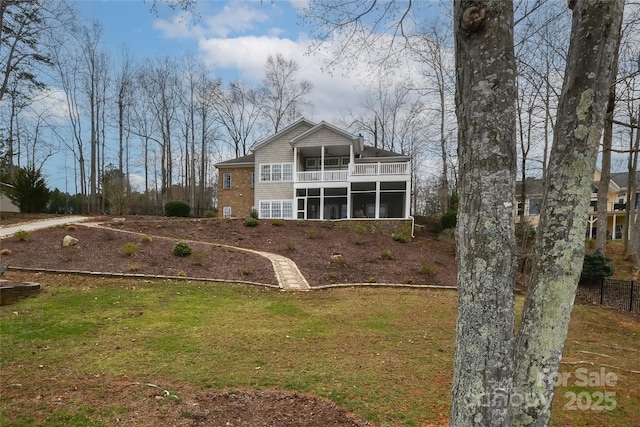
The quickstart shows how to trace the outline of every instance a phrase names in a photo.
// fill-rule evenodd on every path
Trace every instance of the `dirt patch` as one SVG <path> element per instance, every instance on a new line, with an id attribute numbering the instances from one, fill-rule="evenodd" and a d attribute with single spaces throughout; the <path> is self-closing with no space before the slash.
<path id="1" fill-rule="evenodd" d="M 49 381 L 24 384 L 4 371 L 0 375 L 3 386 L 3 398 L 11 400 L 12 413 L 6 413 L 6 419 L 10 420 L 19 415 L 29 417 L 34 424 L 58 419 L 64 422 L 101 422 L 107 425 L 150 427 L 165 425 L 188 427 L 212 426 L 256 427 L 260 426 L 287 427 L 362 427 L 371 425 L 366 421 L 353 416 L 330 401 L 315 396 L 271 390 L 257 391 L 246 390 L 218 392 L 213 391 L 195 392 L 190 386 L 182 384 L 156 384 L 140 382 L 124 377 L 114 378 L 99 376 L 75 377 L 69 373 L 48 373 L 56 376 Z M 46 376 L 46 368 L 41 375 Z"/>

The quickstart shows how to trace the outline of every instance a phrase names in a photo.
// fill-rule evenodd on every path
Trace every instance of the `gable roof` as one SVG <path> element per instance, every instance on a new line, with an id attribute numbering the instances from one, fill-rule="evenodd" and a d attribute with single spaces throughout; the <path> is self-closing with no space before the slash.
<path id="1" fill-rule="evenodd" d="M 316 124 L 305 118 L 302 118 L 274 134 L 262 140 L 256 142 L 251 148 L 252 152 L 272 142 L 280 137 L 284 134 L 302 125 L 306 125 L 310 127 L 316 126 L 314 125 Z"/>

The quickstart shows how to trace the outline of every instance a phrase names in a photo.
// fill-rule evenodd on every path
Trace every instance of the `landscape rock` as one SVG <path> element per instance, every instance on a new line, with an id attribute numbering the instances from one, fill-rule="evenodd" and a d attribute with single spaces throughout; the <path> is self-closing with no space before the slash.
<path id="1" fill-rule="evenodd" d="M 125 223 L 125 218 L 121 217 L 116 217 L 111 220 L 112 224 L 117 225 L 124 225 Z"/>
<path id="2" fill-rule="evenodd" d="M 66 235 L 63 239 L 62 247 L 76 246 L 79 242 L 79 240 L 69 235 Z"/>

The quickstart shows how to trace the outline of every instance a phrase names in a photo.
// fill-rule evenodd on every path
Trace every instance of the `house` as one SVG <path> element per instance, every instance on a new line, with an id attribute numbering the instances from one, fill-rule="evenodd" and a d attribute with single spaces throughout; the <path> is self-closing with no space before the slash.
<path id="1" fill-rule="evenodd" d="M 219 171 L 218 188 L 218 211 L 225 217 L 246 217 L 252 209 L 256 209 L 260 218 L 316 219 L 321 220 L 359 218 L 410 218 L 411 170 L 410 157 L 364 145 L 363 136 L 355 136 L 326 122 L 314 123 L 306 119 L 301 119 L 291 125 L 254 145 L 250 155 L 215 164 Z"/>
<path id="2" fill-rule="evenodd" d="M 612 173 L 607 196 L 607 223 L 606 228 L 607 238 L 616 240 L 621 239 L 626 219 L 626 204 L 629 199 L 628 182 L 629 173 Z M 524 203 L 521 199 L 522 187 L 522 181 L 517 182 L 516 188 L 517 212 L 518 218 L 523 214 L 529 224 L 537 228 L 542 204 L 542 180 L 533 178 L 527 178 L 524 183 L 526 196 Z M 587 239 L 595 239 L 598 230 L 597 217 L 597 207 L 598 190 L 601 174 L 600 170 L 596 168 L 593 179 L 589 215 L 587 221 L 585 235 Z M 640 197 L 640 176 L 636 176 L 636 190 L 635 197 L 631 197 L 637 211 Z"/>

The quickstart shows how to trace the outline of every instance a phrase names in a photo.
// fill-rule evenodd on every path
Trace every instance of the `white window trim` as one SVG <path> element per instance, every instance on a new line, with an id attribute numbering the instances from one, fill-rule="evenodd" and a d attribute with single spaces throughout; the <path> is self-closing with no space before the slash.
<path id="1" fill-rule="evenodd" d="M 293 162 L 288 162 L 286 163 L 270 163 L 260 164 L 260 182 L 293 182 Z M 274 169 L 278 169 L 278 173 L 274 173 Z"/>
<path id="2" fill-rule="evenodd" d="M 224 206 L 223 209 L 223 217 L 226 218 L 231 218 L 232 214 L 232 210 L 231 206 Z"/>
<path id="3" fill-rule="evenodd" d="M 270 219 L 275 218 L 292 219 L 294 216 L 294 200 L 289 199 L 285 200 L 263 200 L 259 201 L 259 215 L 261 219 Z M 273 216 L 274 204 L 279 204 L 280 215 L 276 216 Z M 288 212 L 289 215 L 285 216 L 285 212 Z M 285 204 L 288 204 L 289 206 L 285 208 Z"/>

